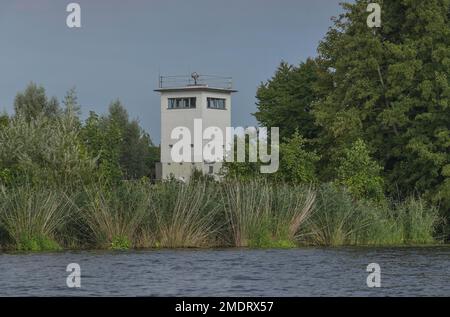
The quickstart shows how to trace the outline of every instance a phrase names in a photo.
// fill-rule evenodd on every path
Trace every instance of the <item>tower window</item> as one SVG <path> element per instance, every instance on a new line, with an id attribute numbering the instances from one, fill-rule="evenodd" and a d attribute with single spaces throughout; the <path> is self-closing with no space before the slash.
<path id="1" fill-rule="evenodd" d="M 168 109 L 191 109 L 196 108 L 196 98 L 194 97 L 190 97 L 192 98 L 169 98 L 168 101 Z"/>
<path id="2" fill-rule="evenodd" d="M 214 167 L 213 166 L 209 166 L 209 174 L 213 174 L 214 172 Z"/>
<path id="3" fill-rule="evenodd" d="M 222 109 L 222 110 L 226 109 L 226 100 L 221 98 L 212 98 L 208 97 L 207 100 L 207 108 L 212 109 Z"/>

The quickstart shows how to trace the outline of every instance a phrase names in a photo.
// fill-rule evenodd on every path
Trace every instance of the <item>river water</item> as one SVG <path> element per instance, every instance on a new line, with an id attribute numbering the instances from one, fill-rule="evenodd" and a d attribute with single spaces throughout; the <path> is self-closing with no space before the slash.
<path id="1" fill-rule="evenodd" d="M 341 248 L 329 249 L 313 248 L 286 250 L 259 250 L 237 249 L 215 250 L 155 250 L 120 252 L 92 251 L 39 254 L 0 254 L 0 296 L 7 296 L 450 296 L 450 247 L 428 247 L 424 248 Z M 69 263 L 78 263 L 81 269 L 81 288 L 69 288 L 66 283 L 67 275 L 66 268 Z M 381 269 L 381 288 L 368 288 L 366 280 L 369 274 L 366 270 L 369 263 L 378 263 Z"/>

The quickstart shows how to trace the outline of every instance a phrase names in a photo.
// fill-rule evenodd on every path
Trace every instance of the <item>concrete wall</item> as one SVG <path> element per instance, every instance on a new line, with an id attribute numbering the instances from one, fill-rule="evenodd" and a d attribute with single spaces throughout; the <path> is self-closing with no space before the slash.
<path id="1" fill-rule="evenodd" d="M 225 139 L 225 128 L 231 126 L 231 91 L 214 91 L 207 88 L 203 90 L 199 89 L 194 90 L 187 88 L 174 91 L 161 91 L 161 155 L 162 179 L 168 178 L 171 174 L 178 178 L 189 179 L 193 169 L 201 169 L 205 174 L 209 174 L 209 166 L 213 166 L 215 175 L 219 172 L 222 165 L 221 163 L 206 164 L 185 162 L 181 163 L 176 163 L 171 160 L 171 145 L 175 144 L 178 140 L 171 140 L 171 134 L 172 130 L 177 127 L 186 127 L 191 131 L 192 145 L 194 142 L 194 119 L 203 119 L 203 130 L 212 126 L 220 128 L 223 132 Z M 196 97 L 196 109 L 168 109 L 168 98 L 189 98 Z M 207 97 L 216 98 L 221 98 L 226 100 L 226 109 L 207 109 Z M 208 143 L 208 140 L 203 140 L 203 146 Z"/>

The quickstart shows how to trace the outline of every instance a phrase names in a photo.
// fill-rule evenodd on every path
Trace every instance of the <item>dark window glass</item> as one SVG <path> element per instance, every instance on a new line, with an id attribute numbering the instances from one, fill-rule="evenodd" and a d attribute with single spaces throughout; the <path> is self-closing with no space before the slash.
<path id="1" fill-rule="evenodd" d="M 226 100 L 221 98 L 209 98 L 208 96 L 207 101 L 207 108 L 212 109 L 226 109 Z"/>
<path id="2" fill-rule="evenodd" d="M 169 98 L 168 101 L 168 109 L 189 109 L 196 108 L 196 98 L 194 97 L 190 97 L 192 98 Z"/>

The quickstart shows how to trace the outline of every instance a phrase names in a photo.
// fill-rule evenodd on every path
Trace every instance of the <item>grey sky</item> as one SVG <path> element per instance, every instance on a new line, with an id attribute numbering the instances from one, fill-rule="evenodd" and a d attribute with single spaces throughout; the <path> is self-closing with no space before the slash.
<path id="1" fill-rule="evenodd" d="M 330 17 L 341 13 L 338 0 L 154 0 L 0 0 L 0 110 L 11 112 L 15 94 L 24 89 L 30 80 L 43 85 L 50 96 L 57 96 L 60 100 L 69 88 L 76 86 L 84 118 L 90 109 L 103 114 L 112 100 L 118 98 L 122 101 L 133 118 L 138 118 L 145 130 L 149 132 L 155 143 L 159 144 L 160 132 L 159 95 L 152 90 L 157 86 L 158 71 L 166 75 L 187 75 L 194 71 L 201 73 L 233 77 L 235 86 L 239 91 L 233 98 L 232 122 L 233 126 L 244 126 L 257 124 L 251 113 L 255 111 L 255 93 L 259 83 L 271 77 L 281 60 L 296 64 L 315 54 L 317 45 L 331 24 Z M 65 23 L 67 15 L 65 8 L 71 2 L 80 3 L 82 10 L 82 29 L 68 29 Z"/>

